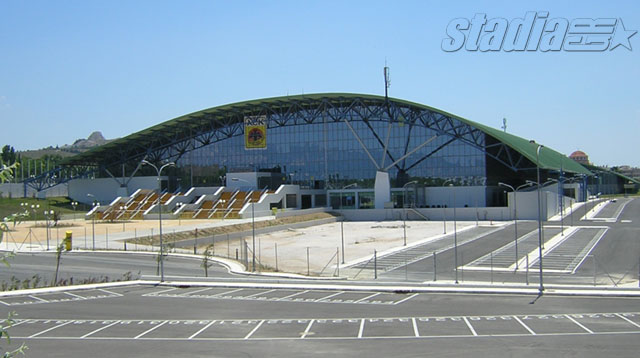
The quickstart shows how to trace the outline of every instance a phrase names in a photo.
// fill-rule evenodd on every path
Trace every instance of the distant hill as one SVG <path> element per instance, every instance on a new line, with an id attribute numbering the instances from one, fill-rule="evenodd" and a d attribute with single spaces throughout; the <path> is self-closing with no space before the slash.
<path id="1" fill-rule="evenodd" d="M 50 146 L 50 147 L 34 150 L 20 151 L 21 156 L 28 158 L 40 158 L 46 155 L 49 155 L 67 157 L 84 152 L 94 147 L 102 145 L 112 141 L 104 138 L 104 137 L 100 131 L 92 132 L 89 137 L 85 139 L 76 139 L 73 144 L 68 144 L 61 147 L 55 146 L 57 147 Z"/>

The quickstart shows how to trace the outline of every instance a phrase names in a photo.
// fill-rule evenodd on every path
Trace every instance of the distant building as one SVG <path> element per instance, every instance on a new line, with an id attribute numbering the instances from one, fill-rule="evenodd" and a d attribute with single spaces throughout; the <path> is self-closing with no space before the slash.
<path id="1" fill-rule="evenodd" d="M 577 162 L 581 164 L 587 164 L 588 166 L 589 162 L 588 155 L 582 151 L 578 150 L 569 155 L 569 159 L 570 158 Z"/>

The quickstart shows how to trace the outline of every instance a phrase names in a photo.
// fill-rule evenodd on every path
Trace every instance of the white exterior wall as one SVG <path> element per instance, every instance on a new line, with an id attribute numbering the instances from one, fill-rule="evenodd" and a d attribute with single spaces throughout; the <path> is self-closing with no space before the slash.
<path id="1" fill-rule="evenodd" d="M 68 183 L 64 183 L 42 191 L 38 192 L 34 189 L 28 186 L 27 187 L 27 197 L 47 198 L 48 197 L 64 197 L 68 196 Z M 5 183 L 0 185 L 0 197 L 24 198 L 24 183 Z"/>
<path id="2" fill-rule="evenodd" d="M 149 189 L 153 190 L 158 188 L 157 177 L 133 177 L 126 188 L 121 188 L 119 183 L 112 178 L 84 179 L 79 179 L 73 180 L 68 183 L 68 196 L 73 200 L 90 205 L 94 200 L 86 194 L 92 194 L 103 205 L 108 204 L 113 201 L 116 197 L 123 196 L 127 196 L 139 189 Z M 161 177 L 162 180 L 166 180 L 166 177 Z M 122 189 L 126 189 L 126 195 Z M 122 180 L 122 178 L 117 179 Z"/>

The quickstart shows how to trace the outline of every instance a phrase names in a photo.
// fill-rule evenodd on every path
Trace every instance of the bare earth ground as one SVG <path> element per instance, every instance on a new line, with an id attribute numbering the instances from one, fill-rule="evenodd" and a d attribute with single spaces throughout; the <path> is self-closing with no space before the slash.
<path id="1" fill-rule="evenodd" d="M 323 276 L 329 276 L 334 272 L 337 263 L 342 261 L 342 234 L 340 221 L 301 229 L 288 229 L 267 234 L 257 234 L 255 243 L 256 259 L 261 266 L 261 270 L 274 271 L 277 265 L 278 271 L 306 274 L 308 269 L 312 275 L 316 275 L 326 267 Z M 365 222 L 343 222 L 345 264 L 369 260 L 375 249 L 379 254 L 389 250 L 402 249 L 404 241 L 403 221 L 369 221 Z M 237 250 L 242 263 L 242 240 L 245 240 L 250 250 L 254 247 L 251 234 L 243 239 L 224 240 L 226 232 L 251 230 L 251 218 L 230 220 L 163 220 L 164 242 L 170 244 L 178 238 L 186 238 L 191 236 L 180 232 L 191 232 L 198 227 L 200 235 L 207 231 L 213 232 L 217 236 L 214 247 L 215 255 L 235 259 Z M 117 222 L 95 222 L 95 249 L 123 250 L 124 241 L 151 235 L 157 237 L 159 224 L 156 220 Z M 47 236 L 44 222 L 26 222 L 17 225 L 6 237 L 0 248 L 4 250 L 29 251 L 47 250 Z M 74 249 L 92 249 L 94 240 L 92 221 L 79 218 L 72 220 L 62 220 L 57 227 L 50 227 L 49 250 L 55 250 L 56 244 L 62 242 L 66 231 L 72 231 Z M 408 246 L 440 237 L 443 233 L 443 221 L 406 221 L 406 238 Z M 269 226 L 275 223 L 273 216 L 256 218 L 256 226 Z M 128 243 L 127 250 L 158 250 L 150 246 Z M 461 231 L 476 226 L 474 222 L 457 222 L 457 230 Z M 210 243 L 203 239 L 198 244 L 200 254 Z M 447 221 L 447 233 L 453 232 L 453 222 Z M 480 222 L 480 225 L 502 225 L 503 223 Z M 251 250 L 249 252 L 249 265 L 251 265 Z M 336 251 L 340 251 L 340 257 L 336 258 Z M 241 225 L 231 229 L 231 225 Z M 181 252 L 194 252 L 190 249 Z"/>

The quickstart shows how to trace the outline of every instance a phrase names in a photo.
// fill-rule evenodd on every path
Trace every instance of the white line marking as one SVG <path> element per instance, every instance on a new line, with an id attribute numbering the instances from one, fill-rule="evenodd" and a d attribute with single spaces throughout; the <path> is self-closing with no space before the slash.
<path id="1" fill-rule="evenodd" d="M 63 292 L 63 293 L 71 296 L 74 297 L 85 300 L 88 298 L 86 297 L 85 297 L 71 293 L 72 292 Z"/>
<path id="2" fill-rule="evenodd" d="M 0 303 L 5 304 L 3 305 L 11 306 L 11 304 L 5 302 L 0 300 Z"/>
<path id="3" fill-rule="evenodd" d="M 153 296 L 165 293 L 165 292 L 169 292 L 177 289 L 177 287 L 172 287 L 167 289 L 159 291 L 146 294 L 147 295 Z"/>
<path id="4" fill-rule="evenodd" d="M 420 337 L 419 331 L 417 325 L 415 318 L 412 318 L 412 323 L 415 336 L 416 337 Z"/>
<path id="5" fill-rule="evenodd" d="M 50 301 L 43 299 L 42 299 L 32 295 L 28 295 L 28 297 L 29 297 L 36 300 L 47 303 Z"/>
<path id="6" fill-rule="evenodd" d="M 640 325 L 619 314 L 616 313 L 615 315 L 633 325 L 639 328 L 640 328 Z"/>
<path id="7" fill-rule="evenodd" d="M 313 319 L 312 319 L 307 326 L 305 330 L 300 338 L 303 339 L 307 336 L 306 335 L 310 332 L 310 329 L 313 324 L 315 320 Z"/>
<path id="8" fill-rule="evenodd" d="M 125 295 L 117 293 L 104 289 L 98 289 L 98 290 L 103 292 L 109 294 L 116 296 L 122 297 Z"/>
<path id="9" fill-rule="evenodd" d="M 213 320 L 204 327 L 193 334 L 189 337 L 187 338 L 190 340 L 192 339 L 208 328 L 218 320 Z"/>
<path id="10" fill-rule="evenodd" d="M 227 291 L 212 295 L 206 297 L 212 298 L 210 297 L 215 297 L 224 295 L 235 292 L 240 291 L 244 288 L 237 288 L 239 289 L 235 289 L 228 291 Z"/>
<path id="11" fill-rule="evenodd" d="M 327 296 L 320 299 L 318 299 L 318 301 L 322 301 L 330 298 L 341 294 L 345 292 L 346 291 L 341 291 L 337 292 L 333 294 Z"/>
<path id="12" fill-rule="evenodd" d="M 272 290 L 263 291 L 253 294 L 246 296 L 242 297 L 245 298 L 251 298 L 255 296 L 257 296 L 263 294 L 269 293 L 275 291 L 275 289 L 270 289 Z"/>
<path id="13" fill-rule="evenodd" d="M 266 320 L 261 320 L 244 338 L 244 340 L 246 340 L 250 338 L 260 327 L 265 321 Z"/>
<path id="14" fill-rule="evenodd" d="M 37 333 L 30 336 L 27 338 L 33 338 L 45 333 L 46 333 L 57 328 L 71 323 L 75 321 L 71 320 L 66 322 L 55 326 Z"/>
<path id="15" fill-rule="evenodd" d="M 110 327 L 120 322 L 119 320 L 110 324 L 97 329 L 84 335 L 80 337 L 82 339 L 92 335 Z"/>
<path id="16" fill-rule="evenodd" d="M 380 294 L 381 293 L 375 293 L 373 294 L 372 294 L 368 296 L 362 298 L 352 302 L 353 303 L 358 303 L 362 301 L 376 296 Z"/>
<path id="17" fill-rule="evenodd" d="M 163 321 L 163 322 L 151 328 L 135 337 L 132 339 L 137 339 L 151 332 L 167 323 L 169 321 Z"/>
<path id="18" fill-rule="evenodd" d="M 207 287 L 197 290 L 193 290 L 195 291 L 188 292 L 178 295 L 180 297 L 187 297 L 187 295 L 192 295 L 199 292 L 205 291 L 211 289 L 211 287 Z"/>
<path id="19" fill-rule="evenodd" d="M 402 303 L 418 295 L 418 293 L 414 293 L 414 294 L 399 301 L 392 303 L 395 305 Z"/>
<path id="20" fill-rule="evenodd" d="M 8 328 L 10 328 L 15 327 L 22 324 L 32 320 L 28 319 L 25 319 L 27 320 L 22 320 L 13 324 L 9 327 L 5 327 Z"/>
<path id="21" fill-rule="evenodd" d="M 281 300 L 290 298 L 291 297 L 295 297 L 293 296 L 299 295 L 304 293 L 309 292 L 309 290 L 306 290 L 299 292 L 286 296 L 282 297 L 276 300 Z"/>
<path id="22" fill-rule="evenodd" d="M 576 271 L 580 268 L 583 263 L 595 248 L 604 235 L 608 232 L 608 228 L 605 229 L 600 229 L 600 235 L 596 240 L 595 242 L 589 250 L 583 257 L 581 261 L 576 265 L 573 271 L 571 271 L 571 274 L 575 274 Z"/>
<path id="23" fill-rule="evenodd" d="M 590 334 L 591 334 L 595 333 L 568 315 L 565 315 L 566 319 L 567 318 Z"/>
<path id="24" fill-rule="evenodd" d="M 473 335 L 474 336 L 478 336 L 477 332 L 475 330 L 466 317 L 462 317 L 464 321 L 470 330 Z"/>
<path id="25" fill-rule="evenodd" d="M 514 317 L 516 321 L 520 323 L 527 331 L 533 335 L 536 335 L 536 333 L 521 320 L 516 316 L 511 316 Z"/>
<path id="26" fill-rule="evenodd" d="M 357 338 L 362 338 L 364 327 L 365 321 L 364 317 L 362 320 L 361 318 L 361 321 Z"/>

